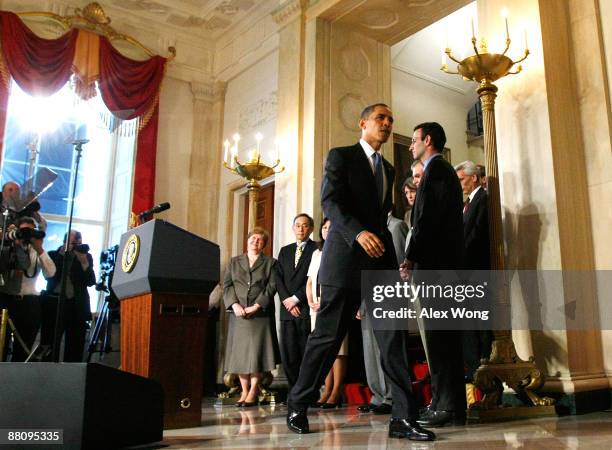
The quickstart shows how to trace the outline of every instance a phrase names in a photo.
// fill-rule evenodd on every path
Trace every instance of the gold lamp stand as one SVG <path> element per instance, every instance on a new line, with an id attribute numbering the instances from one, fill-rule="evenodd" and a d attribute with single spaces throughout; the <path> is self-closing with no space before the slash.
<path id="1" fill-rule="evenodd" d="M 535 365 L 533 355 L 525 362 L 517 354 L 510 329 L 509 330 L 494 331 L 491 356 L 487 359 L 482 359 L 474 377 L 474 385 L 480 389 L 484 395 L 482 399 L 471 404 L 468 410 L 468 422 L 479 422 L 555 415 L 554 399 L 540 396 L 535 392 L 543 385 L 545 376 Z M 519 65 L 514 73 L 511 68 L 528 58 L 529 50 L 525 49 L 524 56 L 516 62 L 506 55 L 511 42 L 507 33 L 505 51 L 501 54 L 489 53 L 485 39 L 481 38 L 480 51 L 477 47 L 477 40 L 474 35 L 471 40 L 475 54 L 460 61 L 453 57 L 450 48 L 445 49 L 446 56 L 457 64 L 457 72 L 451 72 L 445 63 L 440 69 L 449 74 L 458 74 L 469 80 L 479 82 L 477 90 L 481 101 L 483 117 L 488 199 L 491 264 L 491 270 L 501 271 L 505 269 L 503 236 L 496 140 L 496 128 L 494 111 L 496 94 L 498 89 L 493 82 L 507 75 L 519 74 L 523 67 Z M 503 381 L 523 399 L 527 402 L 527 406 L 511 407 L 501 407 L 503 388 Z M 505 307 L 501 310 L 508 310 L 509 297 L 505 283 L 499 283 L 499 287 L 494 294 L 497 304 Z"/>

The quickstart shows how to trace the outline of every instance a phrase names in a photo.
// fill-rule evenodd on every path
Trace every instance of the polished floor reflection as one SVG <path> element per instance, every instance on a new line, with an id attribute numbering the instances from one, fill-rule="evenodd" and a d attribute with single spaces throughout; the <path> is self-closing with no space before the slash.
<path id="1" fill-rule="evenodd" d="M 289 432 L 285 425 L 286 407 L 259 407 L 240 410 L 232 406 L 217 408 L 208 405 L 203 408 L 202 426 L 198 428 L 175 430 L 167 430 L 164 434 L 164 441 L 156 448 L 179 449 L 255 449 L 289 448 L 293 449 L 326 448 L 359 449 L 403 448 L 414 449 L 500 449 L 504 448 L 547 449 L 612 449 L 612 412 L 603 412 L 577 416 L 516 421 L 495 424 L 475 425 L 437 429 L 438 441 L 431 443 L 417 443 L 405 440 L 387 439 L 388 416 L 374 416 L 370 414 L 361 414 L 353 407 L 324 411 L 311 410 L 309 415 L 311 434 L 300 436 Z"/>

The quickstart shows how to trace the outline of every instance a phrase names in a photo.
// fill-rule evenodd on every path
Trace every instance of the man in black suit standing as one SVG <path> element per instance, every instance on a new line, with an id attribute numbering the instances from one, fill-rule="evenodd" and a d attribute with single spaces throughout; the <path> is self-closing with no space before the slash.
<path id="1" fill-rule="evenodd" d="M 464 262 L 463 267 L 467 270 L 490 270 L 490 248 L 488 218 L 488 195 L 482 184 L 480 168 L 471 161 L 464 161 L 455 167 L 465 198 L 463 213 L 463 224 L 465 247 Z M 467 369 L 466 377 L 468 381 L 472 381 L 475 370 L 479 367 L 481 358 L 489 358 L 493 336 L 491 330 L 463 330 L 463 347 L 465 364 Z"/>
<path id="2" fill-rule="evenodd" d="M 461 267 L 463 251 L 462 193 L 459 181 L 453 167 L 443 158 L 441 153 L 446 142 L 445 132 L 440 124 L 432 122 L 417 125 L 414 129 L 411 150 L 415 159 L 419 159 L 423 163 L 424 172 L 417 191 L 416 201 L 413 210 L 412 234 L 408 247 L 405 260 L 400 267 L 400 273 L 403 279 L 409 279 L 413 274 L 416 279 L 424 274 L 419 271 L 456 270 Z M 461 330 L 433 330 L 426 319 L 424 323 L 429 367 L 431 378 L 433 395 L 431 409 L 427 415 L 418 421 L 421 425 L 434 427 L 449 424 L 465 424 L 466 400 L 464 382 Z"/>
<path id="3" fill-rule="evenodd" d="M 307 274 L 313 252 L 317 249 L 316 244 L 309 238 L 314 228 L 314 221 L 308 214 L 300 213 L 294 219 L 292 229 L 297 242 L 282 247 L 278 255 L 278 262 L 275 266 L 275 276 L 276 286 L 282 305 L 280 309 L 280 350 L 282 363 L 290 388 L 294 385 L 297 379 L 307 340 L 311 330 L 310 319 L 310 312 L 306 295 Z"/>
<path id="4" fill-rule="evenodd" d="M 306 412 L 308 405 L 315 401 L 318 387 L 331 368 L 349 324 L 360 306 L 360 270 L 394 269 L 398 266 L 391 235 L 387 227 L 387 214 L 391 210 L 394 173 L 393 167 L 380 154 L 381 145 L 389 139 L 393 124 L 393 114 L 387 105 L 376 104 L 365 108 L 360 117 L 361 139 L 356 145 L 331 149 L 328 155 L 321 190 L 321 199 L 324 215 L 331 219 L 331 227 L 323 250 L 319 279 L 321 286 L 321 305 L 314 330 L 309 338 L 298 380 L 289 394 L 287 424 L 289 429 L 297 433 L 308 433 L 309 427 Z M 393 402 L 389 436 L 419 440 L 434 440 L 436 435 L 420 427 L 416 421 L 418 412 L 412 392 L 409 374 L 407 348 L 407 331 L 388 331 L 376 330 L 375 335 L 380 348 L 383 368 L 391 383 Z"/>

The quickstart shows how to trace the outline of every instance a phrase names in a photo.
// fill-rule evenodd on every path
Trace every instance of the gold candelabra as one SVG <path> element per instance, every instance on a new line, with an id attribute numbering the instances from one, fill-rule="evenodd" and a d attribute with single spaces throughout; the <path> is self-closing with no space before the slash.
<path id="1" fill-rule="evenodd" d="M 261 142 L 263 138 L 262 133 L 256 133 L 255 138 L 257 143 L 256 147 L 249 152 L 249 160 L 244 163 L 240 162 L 238 158 L 238 145 L 241 138 L 239 134 L 235 133 L 232 138 L 233 140 L 233 146 L 228 139 L 224 143 L 224 156 L 223 165 L 233 173 L 241 176 L 247 180 L 247 187 L 249 195 L 249 213 L 248 228 L 251 229 L 256 225 L 256 211 L 259 192 L 261 188 L 260 181 L 274 174 L 282 172 L 285 168 L 280 163 L 280 148 L 277 142 L 275 160 L 272 165 L 268 165 L 262 162 L 261 151 Z"/>
<path id="2" fill-rule="evenodd" d="M 504 418 L 523 416 L 529 417 L 554 414 L 554 399 L 538 396 L 535 391 L 544 384 L 544 375 L 535 365 L 533 355 L 525 362 L 517 354 L 510 330 L 495 330 L 490 359 L 483 359 L 474 377 L 474 385 L 483 391 L 484 397 L 480 401 L 473 403 L 468 411 L 468 418 L 473 421 L 497 420 Z M 498 89 L 493 82 L 508 75 L 515 75 L 522 71 L 521 63 L 529 56 L 526 34 L 524 56 L 515 62 L 506 55 L 512 42 L 509 34 L 507 14 L 504 14 L 506 29 L 505 49 L 501 54 L 489 52 L 486 40 L 482 37 L 478 46 L 473 24 L 471 42 L 475 54 L 460 60 L 453 57 L 451 49 L 447 47 L 444 52 L 449 59 L 457 63 L 457 71 L 450 71 L 447 64 L 443 63 L 441 70 L 447 73 L 461 75 L 464 79 L 478 82 L 477 92 L 482 105 L 488 198 L 491 270 L 500 271 L 505 270 L 504 249 L 498 169 L 495 116 L 494 111 L 496 94 Z M 517 393 L 520 398 L 527 400 L 529 406 L 514 408 L 499 408 L 503 391 L 503 381 Z M 495 300 L 502 311 L 508 311 L 509 296 L 505 282 L 501 282 L 493 293 Z M 518 64 L 516 71 L 511 70 Z"/>

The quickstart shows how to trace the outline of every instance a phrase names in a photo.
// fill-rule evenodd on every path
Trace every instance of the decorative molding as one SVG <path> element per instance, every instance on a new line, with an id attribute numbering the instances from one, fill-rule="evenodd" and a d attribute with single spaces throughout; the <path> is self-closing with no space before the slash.
<path id="1" fill-rule="evenodd" d="M 294 20 L 304 11 L 304 7 L 306 2 L 303 0 L 290 0 L 276 8 L 271 14 L 276 24 L 281 28 L 285 26 L 289 23 Z"/>
<path id="2" fill-rule="evenodd" d="M 239 115 L 239 132 L 244 135 L 277 117 L 278 103 L 276 90 L 265 97 L 254 103 L 244 108 Z"/>
<path id="3" fill-rule="evenodd" d="M 201 100 L 212 103 L 224 100 L 227 84 L 227 83 L 217 80 L 216 81 L 204 82 L 199 82 L 191 81 L 191 89 L 195 100 Z"/>
<path id="4" fill-rule="evenodd" d="M 397 24 L 399 21 L 399 16 L 398 12 L 383 8 L 381 9 L 375 9 L 367 10 L 360 14 L 360 23 L 367 28 L 375 30 L 382 30 L 390 28 Z"/>
<path id="5" fill-rule="evenodd" d="M 359 129 L 357 119 L 366 105 L 361 95 L 357 94 L 349 93 L 341 97 L 338 102 L 339 110 L 338 109 L 339 119 L 345 128 L 351 131 L 358 131 Z"/>
<path id="6" fill-rule="evenodd" d="M 361 81 L 363 80 L 371 75 L 371 63 L 366 53 L 363 48 L 355 44 L 349 44 L 340 51 L 341 59 L 340 69 L 348 79 L 355 81 Z"/>
<path id="7" fill-rule="evenodd" d="M 426 74 L 414 71 L 398 64 L 392 64 L 392 69 L 397 70 L 406 74 L 420 79 L 439 86 L 460 94 L 466 95 L 473 90 L 466 89 L 464 90 L 445 82 L 439 80 Z"/>
<path id="8" fill-rule="evenodd" d="M 406 7 L 410 8 L 419 7 L 423 7 L 428 6 L 435 2 L 437 0 L 410 0 L 406 2 Z"/>

